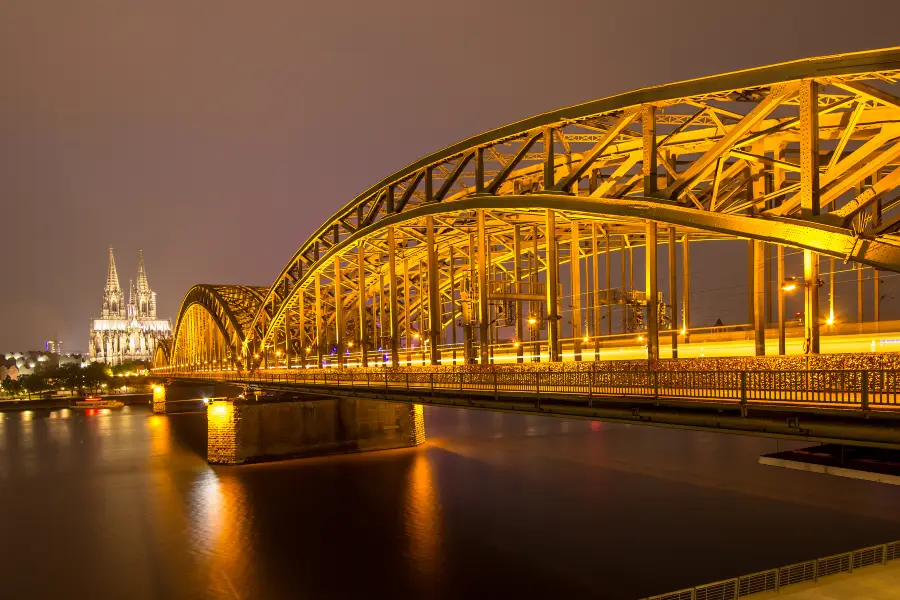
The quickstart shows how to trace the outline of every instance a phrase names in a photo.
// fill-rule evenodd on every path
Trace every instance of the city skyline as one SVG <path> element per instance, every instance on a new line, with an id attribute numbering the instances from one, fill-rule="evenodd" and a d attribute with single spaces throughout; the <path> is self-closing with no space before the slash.
<path id="1" fill-rule="evenodd" d="M 401 2 L 383 11 L 361 7 L 348 19 L 329 6 L 300 7 L 285 2 L 270 14 L 242 3 L 223 3 L 212 22 L 203 9 L 179 7 L 179 20 L 168 20 L 175 3 L 125 8 L 118 3 L 96 0 L 62 11 L 43 11 L 40 3 L 12 3 L 0 10 L 0 66 L 7 75 L 7 90 L 0 98 L 0 196 L 14 211 L 17 226 L 6 228 L 8 248 L 31 248 L 26 257 L 6 262 L 6 289 L 15 291 L 0 296 L 0 348 L 35 349 L 52 337 L 72 351 L 83 349 L 83 324 L 95 311 L 95 285 L 103 283 L 94 259 L 110 245 L 124 249 L 135 240 L 154 257 L 160 313 L 174 317 L 188 286 L 199 282 L 270 286 L 286 257 L 296 250 L 316 225 L 366 187 L 418 157 L 471 135 L 536 113 L 642 87 L 780 61 L 896 44 L 891 18 L 874 20 L 837 2 L 818 3 L 815 15 L 800 5 L 765 4 L 736 21 L 712 13 L 712 3 L 696 2 L 693 7 L 625 8 L 575 3 L 553 8 L 554 14 L 578 13 L 580 24 L 629 19 L 658 39 L 674 28 L 689 29 L 698 10 L 721 25 L 704 27 L 704 35 L 670 37 L 666 53 L 630 44 L 628 28 L 604 29 L 604 36 L 587 35 L 582 24 L 560 39 L 559 54 L 533 52 L 523 61 L 434 33 L 466 30 L 470 39 L 491 39 L 492 23 L 504 20 L 509 31 L 528 31 L 533 22 L 555 20 L 544 6 L 469 5 L 449 16 L 437 9 L 419 6 L 411 17 Z M 745 273 L 717 271 L 718 252 L 696 254 L 695 320 L 737 322 L 747 309 L 741 304 L 719 314 L 721 301 L 703 291 L 746 286 Z M 263 244 L 240 234 L 250 218 L 267 232 Z M 557 60 L 563 54 L 590 58 L 594 77 L 587 76 L 580 61 Z M 350 170 L 344 166 L 349 141 L 363 158 Z M 327 33 L 311 24 L 338 20 L 346 26 Z M 439 84 L 443 72 L 462 72 L 462 82 Z M 873 3 L 885 16 L 898 9 L 891 3 Z M 540 83 L 548 68 L 554 73 L 552 85 Z M 724 249 L 735 261 L 744 248 Z M 383 44 L 386 27 L 398 33 Z M 40 246 L 33 245 L 34 231 L 42 231 Z M 821 30 L 841 31 L 841 35 L 819 36 Z"/>

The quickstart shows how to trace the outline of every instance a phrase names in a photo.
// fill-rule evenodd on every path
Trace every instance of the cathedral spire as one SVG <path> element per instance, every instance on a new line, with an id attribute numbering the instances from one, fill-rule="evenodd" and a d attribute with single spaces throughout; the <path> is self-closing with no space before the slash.
<path id="1" fill-rule="evenodd" d="M 112 292 L 119 292 L 120 290 L 119 282 L 115 262 L 113 251 L 113 249 L 110 245 L 109 249 L 108 272 L 105 290 L 107 293 Z"/>
<path id="2" fill-rule="evenodd" d="M 124 316 L 125 312 L 124 295 L 120 287 L 112 247 L 110 247 L 109 252 L 107 280 L 104 292 L 103 306 L 102 311 L 102 318 L 118 318 Z"/>
<path id="3" fill-rule="evenodd" d="M 137 283 L 137 291 L 140 293 L 149 293 L 150 289 L 145 270 L 142 250 L 139 250 L 138 274 Z"/>

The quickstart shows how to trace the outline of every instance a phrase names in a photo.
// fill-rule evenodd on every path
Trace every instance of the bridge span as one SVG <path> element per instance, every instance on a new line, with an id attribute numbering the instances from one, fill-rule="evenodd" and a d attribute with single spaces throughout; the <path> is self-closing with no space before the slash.
<path id="1" fill-rule="evenodd" d="M 881 322 L 882 280 L 900 269 L 900 47 L 800 60 L 639 90 L 545 113 L 467 139 L 408 164 L 344 204 L 297 249 L 268 287 L 197 284 L 184 295 L 172 343 L 159 346 L 154 363 L 155 374 L 171 380 L 217 380 L 272 389 L 416 403 L 427 402 L 720 429 L 895 447 L 895 361 L 887 354 L 898 326 Z M 723 268 L 747 270 L 747 326 L 698 328 L 691 311 L 691 251 L 714 252 L 719 243 L 745 240 L 748 262 Z M 672 368 L 662 358 L 701 360 L 723 354 L 778 357 L 774 367 L 752 362 L 723 366 Z M 836 306 L 835 274 L 841 269 L 856 276 L 855 324 L 847 308 Z M 787 317 L 786 294 L 803 296 L 803 309 L 796 320 Z M 641 368 L 616 367 L 612 358 L 641 359 Z M 802 268 L 791 268 L 786 253 L 802 254 Z M 819 361 L 823 348 L 847 358 Z M 800 351 L 803 364 L 787 355 Z"/>

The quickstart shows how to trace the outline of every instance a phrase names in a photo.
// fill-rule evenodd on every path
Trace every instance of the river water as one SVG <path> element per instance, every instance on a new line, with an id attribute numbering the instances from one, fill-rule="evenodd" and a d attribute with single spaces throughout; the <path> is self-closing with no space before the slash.
<path id="1" fill-rule="evenodd" d="M 64 410 L 0 414 L 0 598 L 178 599 L 385 598 L 636 598 L 900 538 L 900 488 L 757 465 L 757 455 L 789 447 L 788 443 L 759 438 L 485 412 L 425 408 L 429 442 L 420 448 L 212 469 L 205 461 L 205 415 L 152 416 L 144 406 L 87 414 Z"/>

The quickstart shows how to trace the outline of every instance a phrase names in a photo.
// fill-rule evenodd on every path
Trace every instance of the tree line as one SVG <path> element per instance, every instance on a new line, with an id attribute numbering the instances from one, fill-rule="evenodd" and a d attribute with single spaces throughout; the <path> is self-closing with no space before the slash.
<path id="1" fill-rule="evenodd" d="M 73 395 L 82 395 L 86 392 L 93 394 L 111 387 L 125 386 L 137 386 L 146 385 L 147 364 L 140 361 L 132 361 L 110 367 L 106 364 L 94 362 L 84 364 L 80 363 L 69 363 L 57 366 L 47 365 L 38 366 L 33 373 L 21 376 L 14 380 L 8 376 L 1 383 L 3 392 L 12 397 L 17 397 L 27 393 L 29 399 L 35 395 L 39 396 L 48 392 L 68 391 Z"/>

